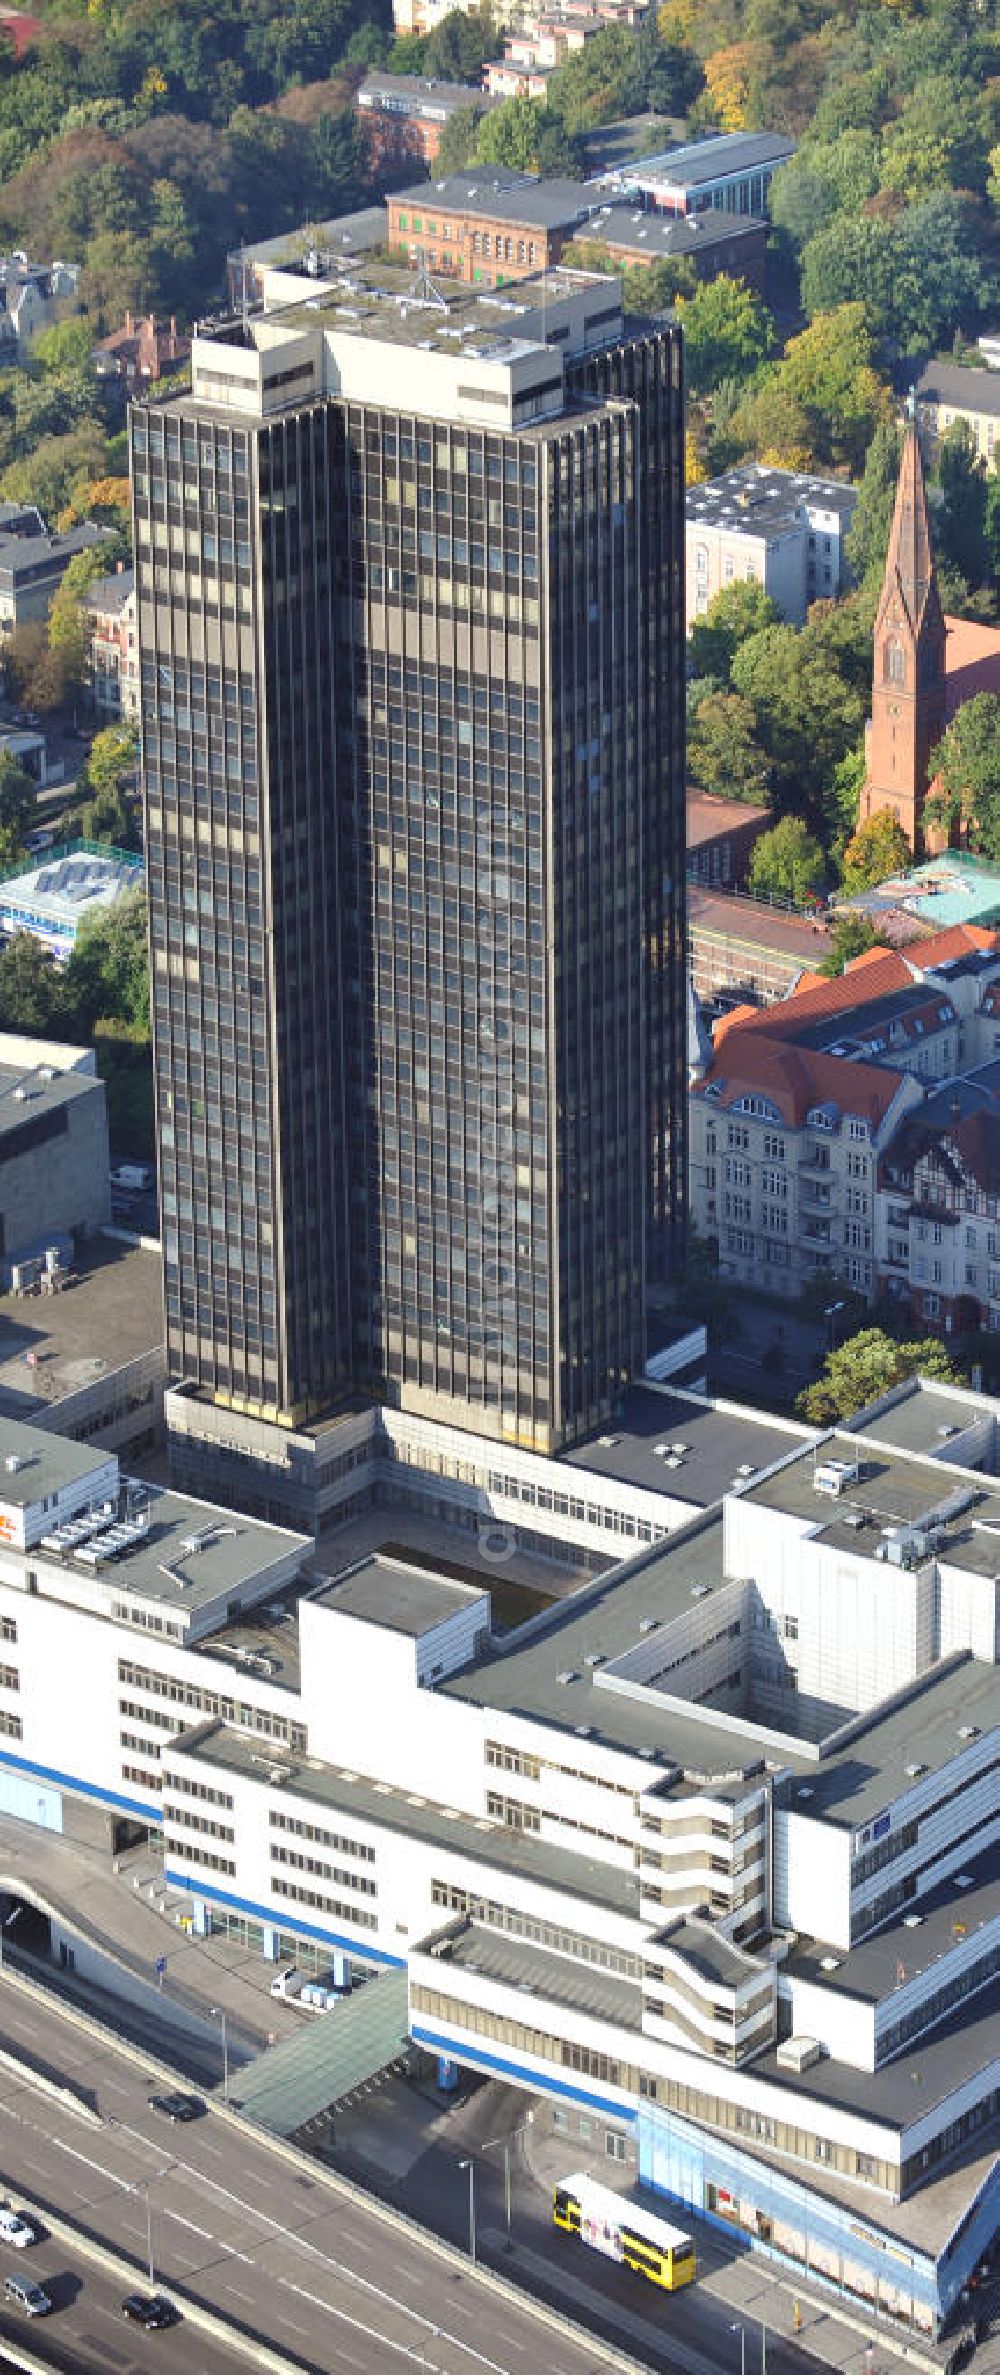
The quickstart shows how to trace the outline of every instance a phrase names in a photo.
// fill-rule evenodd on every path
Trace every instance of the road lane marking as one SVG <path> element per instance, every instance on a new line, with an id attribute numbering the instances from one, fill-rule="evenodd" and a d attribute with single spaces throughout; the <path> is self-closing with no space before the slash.
<path id="1" fill-rule="evenodd" d="M 240 2194 L 179 2156 L 171 2163 L 169 2174 L 198 2181 L 209 2190 L 220 2195 L 245 2217 L 272 2231 L 268 2240 L 281 2241 L 306 2253 L 330 2275 L 376 2298 L 385 2313 L 395 2314 L 456 2348 L 490 2375 L 511 2375 L 509 2370 L 440 2322 L 435 2325 L 421 2312 L 323 2251 L 319 2246 L 246 2201 Z M 388 2334 L 328 2300 L 315 2295 L 276 2270 L 269 2279 L 317 2309 L 408 2360 L 424 2363 L 423 2349 Z M 134 2191 L 134 2183 L 60 2137 L 36 2128 L 48 2144 L 124 2193 Z M 238 2250 L 213 2230 L 204 2229 L 161 2201 L 160 2213 L 247 2267 L 259 2265 L 257 2257 Z M 151 2140 L 141 2131 L 122 2124 L 115 2133 L 149 2149 Z M 476 2306 L 455 2300 L 451 2305 L 463 2315 L 477 2315 Z M 0 2107 L 24 2127 L 33 2124 L 2 2101 Z M 291 2323 L 275 2305 L 274 2316 Z M 525 2303 L 524 2314 L 532 2315 L 530 2302 Z M 324 2204 L 324 2209 L 333 2209 L 332 2201 Z"/>

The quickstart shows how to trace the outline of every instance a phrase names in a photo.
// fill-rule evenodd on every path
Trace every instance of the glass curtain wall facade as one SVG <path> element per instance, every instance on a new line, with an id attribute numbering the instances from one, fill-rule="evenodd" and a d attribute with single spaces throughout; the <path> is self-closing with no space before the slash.
<path id="1" fill-rule="evenodd" d="M 134 410 L 132 440 L 167 1340 L 171 1371 L 235 1408 L 301 1426 L 356 1391 L 547 1451 L 599 1424 L 645 1355 L 645 1287 L 682 1215 L 683 1043 L 683 510 L 679 338 L 663 324 L 582 363 L 553 417 L 507 433 L 330 397 L 240 423 L 184 397 Z"/>

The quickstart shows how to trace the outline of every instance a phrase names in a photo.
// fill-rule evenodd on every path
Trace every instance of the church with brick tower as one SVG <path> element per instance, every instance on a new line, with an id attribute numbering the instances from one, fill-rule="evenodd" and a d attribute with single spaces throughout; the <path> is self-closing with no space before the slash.
<path id="1" fill-rule="evenodd" d="M 936 581 L 923 467 L 916 428 L 910 423 L 905 435 L 884 579 L 875 622 L 872 712 L 866 736 L 866 776 L 861 796 L 860 822 L 888 809 L 901 825 L 916 856 L 925 854 L 924 804 L 929 787 L 932 755 L 947 723 L 946 625 Z"/>

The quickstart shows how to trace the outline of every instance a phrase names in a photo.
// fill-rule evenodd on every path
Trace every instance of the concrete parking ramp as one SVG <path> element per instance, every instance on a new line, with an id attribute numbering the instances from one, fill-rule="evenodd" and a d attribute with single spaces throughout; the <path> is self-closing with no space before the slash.
<path id="1" fill-rule="evenodd" d="M 325 2012 L 301 2009 L 301 2032 L 276 2045 L 230 2079 L 230 2102 L 258 2124 L 279 2136 L 291 2137 L 397 2060 L 407 2040 L 407 1973 L 393 1971 L 381 1973 Z"/>

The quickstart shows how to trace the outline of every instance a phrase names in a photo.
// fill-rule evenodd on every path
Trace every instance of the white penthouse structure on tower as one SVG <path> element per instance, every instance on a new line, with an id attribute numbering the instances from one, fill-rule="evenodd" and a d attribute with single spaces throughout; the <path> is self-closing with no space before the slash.
<path id="1" fill-rule="evenodd" d="M 430 2051 L 542 2093 L 560 2126 L 597 2117 L 612 2140 L 633 2134 L 647 2181 L 912 2327 L 938 2331 L 998 2224 L 1000 2119 L 1000 1408 L 954 1388 L 909 1388 L 822 1440 L 689 1401 L 690 1436 L 726 1428 L 728 1490 L 513 1634 L 494 1634 L 489 1592 L 377 1551 L 330 1576 L 329 1553 L 280 1528 L 127 1483 L 113 1458 L 14 1422 L 0 1422 L 0 1807 L 60 1827 L 81 1800 L 162 1833 L 165 1877 L 190 1895 L 197 1923 L 229 1926 L 273 1954 L 344 1951 L 408 1970 L 410 2034 Z M 690 1442 L 669 1441 L 665 1453 L 682 1471 Z M 582 1454 L 549 1470 L 579 1479 Z"/>

